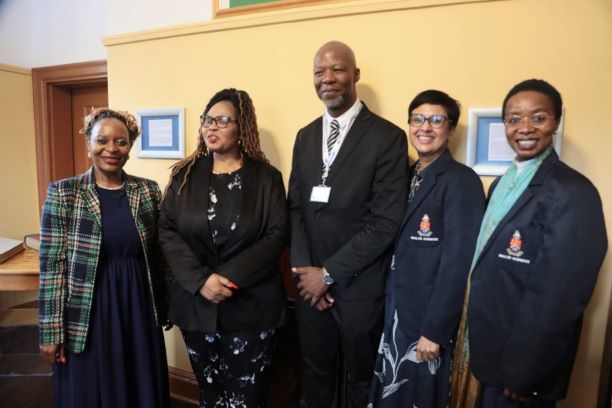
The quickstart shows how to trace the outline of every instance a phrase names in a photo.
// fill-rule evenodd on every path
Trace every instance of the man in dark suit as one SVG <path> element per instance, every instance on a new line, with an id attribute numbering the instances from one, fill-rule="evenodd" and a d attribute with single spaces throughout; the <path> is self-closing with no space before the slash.
<path id="1" fill-rule="evenodd" d="M 339 355 L 345 363 L 346 406 L 364 408 L 367 402 L 382 322 L 384 286 L 386 271 L 389 265 L 391 244 L 401 222 L 407 197 L 407 152 L 406 135 L 400 128 L 372 113 L 357 97 L 355 85 L 360 78 L 353 51 L 345 44 L 334 41 L 321 46 L 314 59 L 314 83 L 317 94 L 326 107 L 324 114 L 298 132 L 295 143 L 289 189 L 289 199 L 291 230 L 291 261 L 294 274 L 299 277 L 300 296 L 296 300 L 296 311 L 304 371 L 302 407 L 333 407 Z"/>

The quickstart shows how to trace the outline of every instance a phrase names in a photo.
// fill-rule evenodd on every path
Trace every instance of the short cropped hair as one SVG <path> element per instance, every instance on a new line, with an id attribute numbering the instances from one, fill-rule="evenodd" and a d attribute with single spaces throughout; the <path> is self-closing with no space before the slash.
<path id="1" fill-rule="evenodd" d="M 437 90 L 427 90 L 416 95 L 409 105 L 408 112 L 409 117 L 412 114 L 413 110 L 424 104 L 439 105 L 445 109 L 448 117 L 450 128 L 456 128 L 460 115 L 460 105 L 458 101 L 454 99 L 444 92 Z"/>
<path id="2" fill-rule="evenodd" d="M 543 94 L 549 98 L 553 106 L 554 115 L 557 121 L 561 119 L 563 105 L 561 96 L 557 89 L 549 83 L 540 79 L 529 79 L 516 84 L 507 94 L 503 102 L 502 111 L 502 118 L 505 118 L 506 105 L 509 99 L 517 93 L 525 91 L 534 91 Z"/>

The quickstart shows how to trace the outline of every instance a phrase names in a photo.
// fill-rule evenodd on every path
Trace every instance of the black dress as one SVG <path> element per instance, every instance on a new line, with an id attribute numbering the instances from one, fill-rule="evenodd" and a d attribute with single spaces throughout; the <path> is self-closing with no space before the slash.
<path id="1" fill-rule="evenodd" d="M 67 363 L 54 363 L 55 407 L 88 408 L 104 407 L 121 408 L 144 407 L 169 407 L 168 372 L 163 336 L 160 328 L 156 327 L 142 246 L 130 208 L 125 190 L 107 190 L 97 187 L 102 217 L 102 247 L 96 275 L 96 285 L 90 320 L 90 326 L 85 350 L 80 353 L 67 352 Z"/>

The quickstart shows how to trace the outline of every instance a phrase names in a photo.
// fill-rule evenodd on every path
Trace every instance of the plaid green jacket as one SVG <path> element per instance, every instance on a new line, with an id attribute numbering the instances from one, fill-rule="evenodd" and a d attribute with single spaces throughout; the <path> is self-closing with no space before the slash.
<path id="1" fill-rule="evenodd" d="M 49 184 L 41 222 L 39 322 L 40 345 L 63 344 L 70 350 L 77 353 L 84 350 L 88 331 L 91 307 L 95 289 L 96 273 L 101 247 L 102 232 L 100 207 L 92 169 L 84 174 Z M 144 251 L 149 285 L 155 316 L 160 323 L 165 321 L 166 294 L 169 278 L 168 269 L 162 259 L 157 238 L 157 221 L 161 195 L 158 185 L 153 181 L 124 174 L 126 192 Z"/>

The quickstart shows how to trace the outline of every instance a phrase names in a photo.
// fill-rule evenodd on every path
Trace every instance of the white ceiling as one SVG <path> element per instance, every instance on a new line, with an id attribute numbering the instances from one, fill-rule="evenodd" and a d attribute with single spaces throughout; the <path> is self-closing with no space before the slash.
<path id="1" fill-rule="evenodd" d="M 102 36 L 121 34 L 211 19 L 211 0 L 54 0 L 0 0 L 0 63 L 29 68 L 95 60 L 106 59 L 106 50 L 101 41 Z"/>

